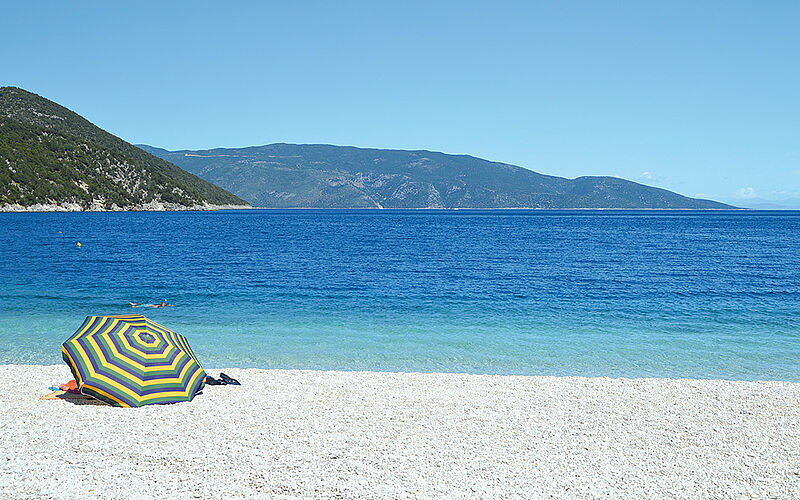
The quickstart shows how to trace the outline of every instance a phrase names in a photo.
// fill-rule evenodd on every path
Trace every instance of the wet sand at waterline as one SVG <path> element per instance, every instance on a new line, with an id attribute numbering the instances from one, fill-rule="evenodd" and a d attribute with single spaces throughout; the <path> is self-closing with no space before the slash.
<path id="1" fill-rule="evenodd" d="M 796 498 L 800 496 L 800 384 L 787 382 L 739 382 L 711 380 L 635 379 L 239 369 L 222 370 L 243 382 L 241 386 L 210 386 L 189 403 L 128 409 L 39 400 L 49 386 L 72 378 L 65 366 L 2 365 L 0 375 L 6 386 L 0 395 L 0 498 L 179 498 L 299 497 L 491 497 L 520 495 L 526 497 L 757 497 Z"/>

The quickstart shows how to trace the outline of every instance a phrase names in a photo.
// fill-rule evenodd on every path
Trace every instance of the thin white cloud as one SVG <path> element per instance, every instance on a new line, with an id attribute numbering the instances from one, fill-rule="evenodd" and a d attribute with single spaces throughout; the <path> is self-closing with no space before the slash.
<path id="1" fill-rule="evenodd" d="M 744 187 L 739 189 L 736 193 L 736 197 L 744 199 L 756 198 L 758 196 L 754 188 L 750 187 Z"/>
<path id="2" fill-rule="evenodd" d="M 783 189 L 781 190 L 774 190 L 769 193 L 768 198 L 773 199 L 781 199 L 796 198 L 800 198 L 800 191 L 795 191 Z"/>

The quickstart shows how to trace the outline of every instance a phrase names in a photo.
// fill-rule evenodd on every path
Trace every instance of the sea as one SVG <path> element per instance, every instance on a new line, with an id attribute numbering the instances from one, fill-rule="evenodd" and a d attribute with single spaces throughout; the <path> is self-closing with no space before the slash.
<path id="1" fill-rule="evenodd" d="M 60 345 L 90 315 L 139 313 L 186 336 L 203 367 L 235 367 L 570 376 L 645 377 L 800 381 L 800 212 L 782 211 L 296 210 L 251 210 L 208 212 L 42 213 L 0 213 L 0 364 L 61 364 Z M 130 307 L 129 302 L 148 304 L 164 301 L 175 306 L 162 308 Z"/>

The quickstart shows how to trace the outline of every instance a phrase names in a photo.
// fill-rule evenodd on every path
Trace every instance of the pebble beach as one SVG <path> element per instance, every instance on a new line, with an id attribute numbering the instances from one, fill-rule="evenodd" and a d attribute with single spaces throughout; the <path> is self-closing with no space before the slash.
<path id="1" fill-rule="evenodd" d="M 240 369 L 222 370 L 243 382 L 241 386 L 208 386 L 192 402 L 128 409 L 38 399 L 50 385 L 71 379 L 67 366 L 1 365 L 0 376 L 8 385 L 0 395 L 0 498 L 428 498 L 433 497 L 620 498 L 800 498 L 800 384 L 787 382 L 743 382 L 712 380 L 631 379 Z"/>

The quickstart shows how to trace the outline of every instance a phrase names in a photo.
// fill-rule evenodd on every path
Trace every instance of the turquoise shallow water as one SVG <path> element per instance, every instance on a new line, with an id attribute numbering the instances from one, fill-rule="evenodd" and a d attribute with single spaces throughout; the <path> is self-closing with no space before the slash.
<path id="1" fill-rule="evenodd" d="M 244 212 L 0 214 L 0 363 L 60 363 L 60 343 L 79 327 L 86 315 L 140 312 L 188 337 L 201 363 L 211 366 L 609 376 L 638 376 L 800 380 L 800 212 L 472 211 L 251 211 Z M 130 309 L 128 301 L 154 302 L 166 299 L 176 307 L 164 309 Z"/>

